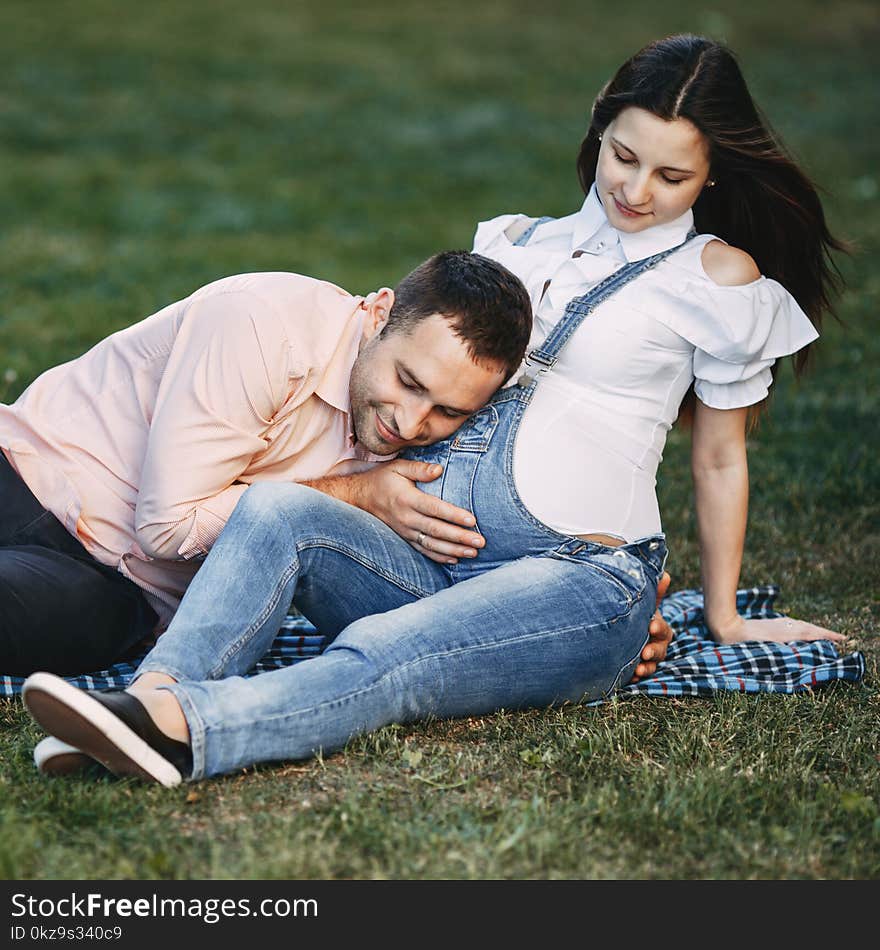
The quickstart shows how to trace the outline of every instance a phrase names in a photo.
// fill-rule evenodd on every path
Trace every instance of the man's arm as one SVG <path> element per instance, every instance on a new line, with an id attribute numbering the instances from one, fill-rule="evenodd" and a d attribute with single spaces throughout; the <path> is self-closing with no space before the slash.
<path id="1" fill-rule="evenodd" d="M 135 525 L 139 544 L 148 556 L 170 559 L 187 558 L 207 553 L 247 486 L 236 482 L 255 454 L 266 447 L 262 435 L 286 395 L 281 381 L 287 381 L 289 349 L 281 323 L 251 294 L 226 291 L 192 302 L 180 327 L 159 386 L 139 488 Z"/>

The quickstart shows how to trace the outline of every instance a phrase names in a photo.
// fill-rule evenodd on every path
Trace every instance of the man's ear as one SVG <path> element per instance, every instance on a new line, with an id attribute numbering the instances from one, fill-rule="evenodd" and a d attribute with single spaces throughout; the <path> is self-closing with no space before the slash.
<path id="1" fill-rule="evenodd" d="M 394 291 L 390 288 L 384 287 L 379 290 L 368 295 L 364 300 L 362 305 L 366 311 L 363 327 L 363 340 L 368 340 L 383 329 L 387 321 L 395 299 Z"/>

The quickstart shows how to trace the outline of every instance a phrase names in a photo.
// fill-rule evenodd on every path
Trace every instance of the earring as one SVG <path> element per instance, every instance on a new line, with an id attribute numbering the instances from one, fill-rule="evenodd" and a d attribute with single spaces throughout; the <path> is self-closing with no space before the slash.
<path id="1" fill-rule="evenodd" d="M 706 185 L 706 187 L 713 187 L 717 184 L 715 180 L 707 180 Z"/>
<path id="2" fill-rule="evenodd" d="M 598 132 L 600 133 L 597 133 L 597 138 L 599 142 L 600 140 L 601 142 L 603 133 L 602 132 Z"/>

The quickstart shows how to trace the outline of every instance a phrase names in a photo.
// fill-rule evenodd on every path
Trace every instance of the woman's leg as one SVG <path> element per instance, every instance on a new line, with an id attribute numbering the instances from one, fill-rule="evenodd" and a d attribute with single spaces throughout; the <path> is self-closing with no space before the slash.
<path id="1" fill-rule="evenodd" d="M 295 666 L 245 679 L 236 677 L 212 682 L 182 682 L 166 687 L 178 700 L 185 716 L 192 746 L 194 779 L 227 772 L 261 761 L 302 758 L 341 747 L 353 736 L 392 722 L 406 722 L 431 716 L 452 717 L 602 697 L 628 677 L 638 660 L 654 605 L 657 574 L 632 555 L 584 557 L 572 546 L 551 556 L 522 559 L 386 613 L 358 620 L 348 627 L 322 655 Z"/>
<path id="2" fill-rule="evenodd" d="M 330 639 L 357 618 L 395 608 L 433 593 L 451 583 L 441 567 L 421 555 L 377 518 L 309 487 L 293 483 L 260 482 L 248 488 L 193 581 L 169 627 L 135 674 L 162 673 L 179 680 L 210 680 L 247 673 L 268 650 L 292 601 Z"/>

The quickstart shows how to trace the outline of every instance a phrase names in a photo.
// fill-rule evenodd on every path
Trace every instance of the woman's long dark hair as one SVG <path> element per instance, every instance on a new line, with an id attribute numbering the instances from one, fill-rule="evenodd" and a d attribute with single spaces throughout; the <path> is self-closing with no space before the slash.
<path id="1" fill-rule="evenodd" d="M 783 284 L 818 327 L 825 312 L 832 312 L 831 299 L 840 288 L 841 279 L 830 252 L 846 250 L 845 245 L 830 234 L 815 186 L 790 157 L 754 104 L 732 51 L 708 38 L 690 35 L 676 35 L 651 43 L 626 62 L 599 94 L 593 108 L 591 125 L 581 147 L 577 164 L 580 183 L 587 193 L 594 182 L 600 142 L 599 136 L 623 109 L 635 105 L 665 120 L 685 118 L 704 134 L 710 147 L 710 177 L 716 184 L 703 190 L 693 207 L 697 231 L 714 234 L 752 255 L 761 272 Z M 794 370 L 799 375 L 807 363 L 808 346 L 794 356 Z"/>

